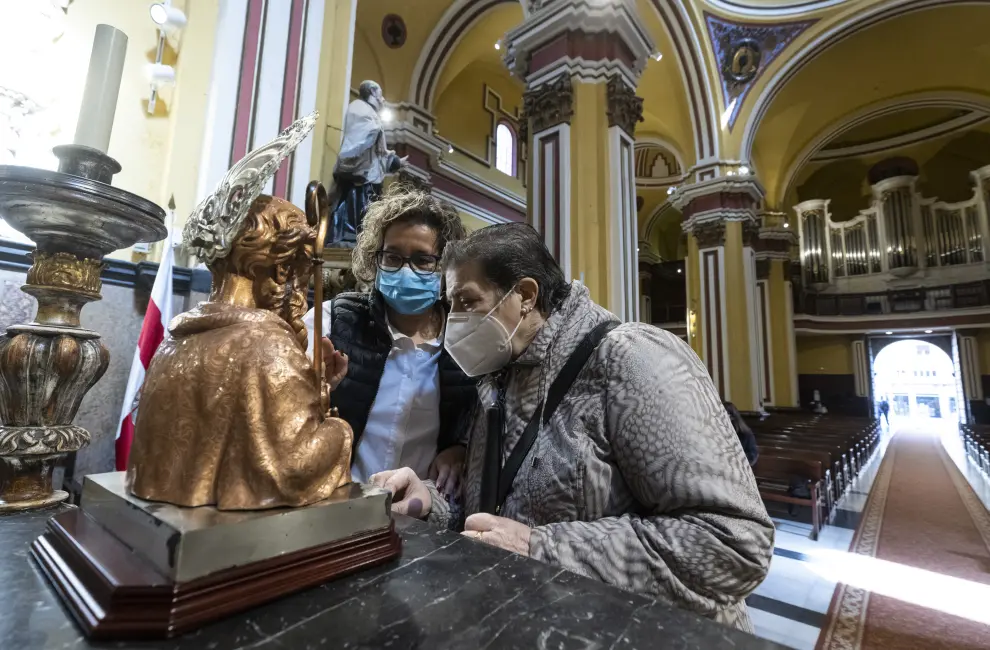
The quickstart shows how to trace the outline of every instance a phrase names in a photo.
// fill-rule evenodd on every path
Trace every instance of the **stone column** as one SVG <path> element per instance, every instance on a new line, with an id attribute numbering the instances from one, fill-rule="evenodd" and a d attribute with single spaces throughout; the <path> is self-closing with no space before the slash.
<path id="1" fill-rule="evenodd" d="M 524 23 L 506 34 L 506 64 L 517 77 L 527 80 L 520 139 L 528 146 L 528 210 L 531 223 L 543 233 L 547 244 L 569 278 L 580 279 L 589 287 L 593 298 L 626 321 L 639 320 L 639 302 L 634 160 L 634 130 L 642 114 L 642 100 L 635 95 L 636 83 L 654 49 L 632 0 L 614 0 L 606 4 L 592 0 L 558 0 L 535 7 Z"/>
<path id="2" fill-rule="evenodd" d="M 756 248 L 757 284 L 756 305 L 759 318 L 759 336 L 763 360 L 762 393 L 764 405 L 791 407 L 799 405 L 797 385 L 796 358 L 793 319 L 793 298 L 790 277 L 790 256 L 792 247 L 797 244 L 797 233 L 787 225 L 784 213 L 763 213 Z"/>
<path id="3" fill-rule="evenodd" d="M 672 203 L 685 215 L 684 229 L 689 234 L 687 267 L 688 283 L 688 328 L 691 345 L 706 364 L 716 387 L 724 399 L 734 402 L 742 411 L 755 411 L 761 408 L 763 362 L 756 305 L 757 281 L 755 246 L 758 239 L 757 209 L 763 194 L 762 188 L 754 178 L 733 176 L 717 178 L 681 188 L 672 195 Z"/>

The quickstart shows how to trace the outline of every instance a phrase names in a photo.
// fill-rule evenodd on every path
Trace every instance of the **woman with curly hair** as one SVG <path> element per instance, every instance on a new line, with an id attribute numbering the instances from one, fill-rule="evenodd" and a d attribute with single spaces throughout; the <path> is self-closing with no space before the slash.
<path id="1" fill-rule="evenodd" d="M 365 482 L 375 473 L 399 467 L 410 467 L 423 479 L 432 478 L 447 496 L 456 491 L 465 451 L 460 439 L 468 408 L 476 399 L 476 387 L 444 350 L 443 337 L 447 309 L 442 301 L 440 260 L 447 243 L 465 238 L 466 233 L 455 208 L 431 195 L 400 184 L 395 184 L 368 208 L 353 254 L 353 270 L 358 280 L 374 285 L 370 293 L 344 293 L 323 304 L 324 336 L 328 336 L 335 351 L 336 364 L 346 363 L 346 374 L 334 391 L 334 404 L 354 430 L 353 480 Z M 312 335 L 314 314 L 311 310 L 304 319 Z"/>

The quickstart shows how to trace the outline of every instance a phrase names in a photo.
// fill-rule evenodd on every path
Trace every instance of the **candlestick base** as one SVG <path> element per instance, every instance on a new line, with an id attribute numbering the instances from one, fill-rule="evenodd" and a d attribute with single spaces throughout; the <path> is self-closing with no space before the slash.
<path id="1" fill-rule="evenodd" d="M 100 150 L 83 145 L 60 145 L 53 148 L 53 152 L 59 160 L 58 172 L 110 184 L 113 176 L 121 171 L 121 166 L 117 161 Z"/>
<path id="2" fill-rule="evenodd" d="M 80 312 L 85 304 L 100 299 L 102 256 L 141 241 L 155 241 L 165 238 L 164 211 L 153 203 L 108 184 L 121 165 L 102 152 L 82 145 L 56 146 L 61 171 L 57 172 L 21 166 L 0 166 L 0 215 L 10 226 L 30 237 L 38 247 L 31 255 L 33 263 L 22 290 L 38 299 L 38 310 L 33 322 L 11 326 L 0 337 L 0 385 L 5 387 L 0 404 L 0 512 L 38 508 L 66 499 L 65 492 L 53 491 L 52 474 L 57 462 L 88 444 L 91 434 L 72 423 L 83 397 L 102 376 L 109 362 L 109 354 L 96 332 L 81 326 Z"/>

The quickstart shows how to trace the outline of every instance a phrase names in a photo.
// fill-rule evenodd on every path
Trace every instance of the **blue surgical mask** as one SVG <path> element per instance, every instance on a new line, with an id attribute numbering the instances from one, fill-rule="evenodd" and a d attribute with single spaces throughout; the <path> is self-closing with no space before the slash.
<path id="1" fill-rule="evenodd" d="M 376 282 L 376 287 L 383 297 L 387 304 L 400 314 L 409 315 L 421 314 L 429 309 L 439 300 L 440 292 L 440 276 L 438 272 L 427 275 L 421 275 L 404 266 L 400 270 L 393 272 L 378 271 Z"/>

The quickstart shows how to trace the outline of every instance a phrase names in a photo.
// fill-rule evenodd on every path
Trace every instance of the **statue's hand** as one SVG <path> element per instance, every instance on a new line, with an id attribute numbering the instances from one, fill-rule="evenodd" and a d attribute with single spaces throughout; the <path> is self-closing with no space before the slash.
<path id="1" fill-rule="evenodd" d="M 389 491 L 393 497 L 391 510 L 396 513 L 424 519 L 429 515 L 432 507 L 432 499 L 429 490 L 412 469 L 407 467 L 396 470 L 381 472 L 370 477 L 371 484 Z"/>
<path id="2" fill-rule="evenodd" d="M 335 390 L 346 375 L 348 367 L 348 359 L 346 355 L 340 351 L 336 351 L 332 343 L 329 338 L 323 337 L 321 342 L 323 347 L 322 354 L 325 370 L 325 380 L 329 386 L 330 391 Z"/>

